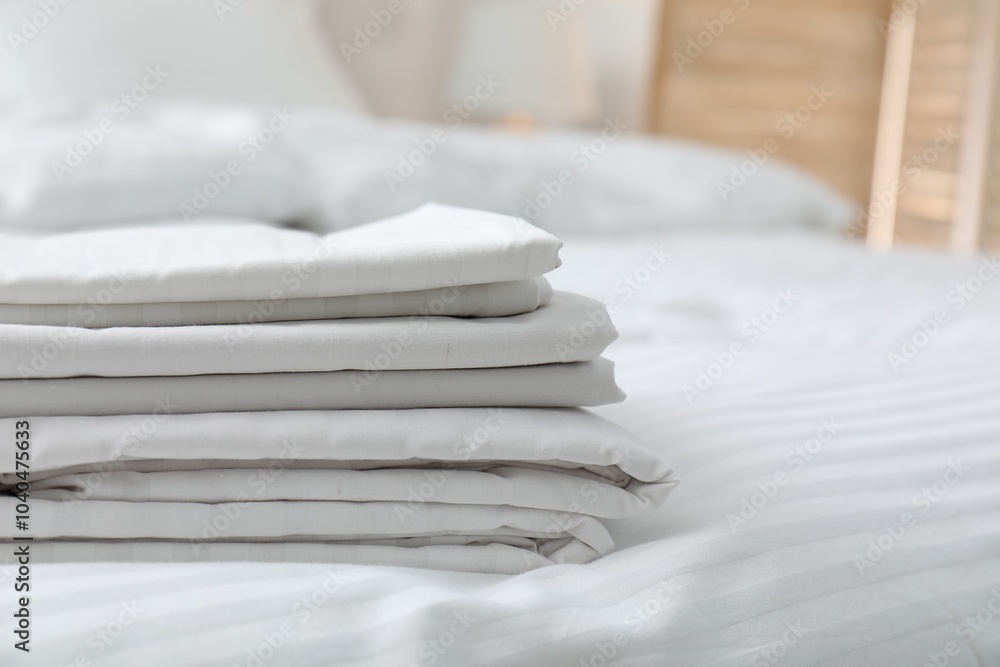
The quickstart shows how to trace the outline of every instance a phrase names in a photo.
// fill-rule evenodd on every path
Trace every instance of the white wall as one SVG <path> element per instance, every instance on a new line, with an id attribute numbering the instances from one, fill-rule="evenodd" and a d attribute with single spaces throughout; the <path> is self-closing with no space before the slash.
<path id="1" fill-rule="evenodd" d="M 597 118 L 619 115 L 637 130 L 645 127 L 648 85 L 656 27 L 657 0 L 354 0 L 348 1 L 322 0 L 331 38 L 331 46 L 367 97 L 374 111 L 382 115 L 437 122 L 452 101 L 456 56 L 470 45 L 461 35 L 477 3 L 502 2 L 501 7 L 519 15 L 518 21 L 537 20 L 534 30 L 510 31 L 491 36 L 490 44 L 504 44 L 510 52 L 491 46 L 487 55 L 500 63 L 511 54 L 537 56 L 540 63 L 549 44 L 538 44 L 539 39 L 562 40 L 568 32 L 583 36 L 586 52 L 574 55 L 597 101 Z M 582 117 L 593 118 L 595 114 L 585 110 L 555 120 L 570 123 Z M 519 75 L 526 91 L 540 85 L 527 79 L 533 74 L 530 70 Z M 376 36 L 357 39 L 357 30 L 367 29 Z M 373 11 L 383 20 L 384 27 L 374 23 Z M 550 94 L 566 96 L 566 91 L 553 89 Z M 519 85 L 517 80 L 503 82 L 512 87 Z M 567 21 L 555 21 L 555 16 L 568 16 Z M 543 91 L 553 87 L 540 84 Z"/>

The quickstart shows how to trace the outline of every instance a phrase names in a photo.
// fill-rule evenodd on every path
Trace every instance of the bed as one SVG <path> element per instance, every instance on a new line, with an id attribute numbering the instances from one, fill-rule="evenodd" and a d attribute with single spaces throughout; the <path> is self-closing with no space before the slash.
<path id="1" fill-rule="evenodd" d="M 728 235 L 641 233 L 625 238 L 568 238 L 554 284 L 606 299 L 622 335 L 610 350 L 629 400 L 599 411 L 636 431 L 675 466 L 682 482 L 663 508 L 644 519 L 610 523 L 618 551 L 587 566 L 560 566 L 512 577 L 354 566 L 226 564 L 36 566 L 32 576 L 43 663 L 121 665 L 527 664 L 922 665 L 947 658 L 950 665 L 993 665 L 1000 650 L 994 618 L 1000 611 L 1000 455 L 996 451 L 1000 360 L 992 330 L 1000 294 L 985 277 L 997 271 L 991 259 L 959 261 L 915 250 L 876 255 L 844 240 L 795 231 Z M 949 318 L 922 347 L 920 333 L 941 309 Z M 656 271 L 642 272 L 653 249 L 671 255 Z M 785 312 L 770 316 L 781 292 L 791 301 Z M 720 374 L 736 341 L 746 348 Z M 908 339 L 919 352 L 908 360 L 902 350 Z"/>
<path id="2" fill-rule="evenodd" d="M 595 410 L 639 434 L 674 467 L 681 482 L 663 507 L 643 518 L 608 522 L 618 550 L 585 566 L 559 565 L 511 576 L 358 565 L 285 563 L 37 564 L 31 569 L 32 664 L 85 666 L 442 665 L 899 665 L 1000 665 L 1000 348 L 997 344 L 998 264 L 994 257 L 957 258 L 906 247 L 879 255 L 850 240 L 857 206 L 805 173 L 773 160 L 730 199 L 720 200 L 716 186 L 744 156 L 683 141 L 620 136 L 599 160 L 574 163 L 575 150 L 594 137 L 586 132 L 503 133 L 469 127 L 451 130 L 428 162 L 388 195 L 386 172 L 436 128 L 334 112 L 305 111 L 213 211 L 329 230 L 393 215 L 430 200 L 524 217 L 562 237 L 563 266 L 552 275 L 553 287 L 603 299 L 621 335 L 608 351 L 628 400 Z M 0 211 L 4 224 L 52 228 L 171 217 L 219 159 L 231 156 L 240 132 L 267 124 L 272 110 L 227 105 L 142 107 L 102 155 L 77 171 L 74 190 L 42 179 L 65 142 L 105 113 L 95 106 L 50 107 L 46 113 L 8 113 L 0 130 L 12 149 L 0 163 Z M 4 553 L 0 570 L 0 615 L 12 618 L 18 582 L 17 553 Z M 541 206 L 563 169 L 575 169 L 561 194 Z M 23 662 L 7 640 L 0 649 L 4 665 Z"/>

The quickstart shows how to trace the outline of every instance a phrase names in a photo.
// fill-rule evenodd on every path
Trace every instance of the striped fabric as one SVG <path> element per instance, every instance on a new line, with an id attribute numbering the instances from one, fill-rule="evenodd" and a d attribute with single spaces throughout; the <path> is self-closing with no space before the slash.
<path id="1" fill-rule="evenodd" d="M 947 302 L 948 292 L 977 271 L 977 264 L 906 253 L 875 257 L 843 244 L 777 237 L 765 239 L 652 239 L 566 244 L 566 266 L 601 258 L 552 282 L 609 299 L 623 337 L 612 351 L 629 401 L 598 410 L 648 440 L 673 465 L 682 481 L 663 508 L 642 518 L 608 522 L 618 551 L 585 566 L 554 566 L 510 578 L 386 567 L 267 564 L 81 565 L 34 566 L 35 664 L 304 666 L 359 665 L 787 665 L 1000 665 L 1000 356 L 995 337 L 1000 290 L 990 284 L 950 320 L 916 357 L 894 371 L 886 356 L 903 345 L 901 337 Z M 740 324 L 774 302 L 776 291 L 791 286 L 799 300 L 759 339 L 740 333 Z M 625 274 L 639 279 L 648 247 L 665 242 L 674 256 L 669 264 L 628 295 L 614 287 Z M 741 341 L 747 350 L 698 396 L 683 392 L 724 350 Z M 10 619 L 14 594 L 0 595 L 0 616 Z M 8 567 L 3 588 L 9 591 L 16 572 Z"/>

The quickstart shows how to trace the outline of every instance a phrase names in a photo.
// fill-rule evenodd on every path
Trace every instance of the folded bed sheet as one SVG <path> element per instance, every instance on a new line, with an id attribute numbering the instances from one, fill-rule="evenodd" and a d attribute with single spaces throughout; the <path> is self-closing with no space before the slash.
<path id="1" fill-rule="evenodd" d="M 16 513 L 19 491 L 30 491 L 33 558 L 36 562 L 91 560 L 197 561 L 202 560 L 329 561 L 421 566 L 511 574 L 551 563 L 587 563 L 614 548 L 604 521 L 631 517 L 659 505 L 676 483 L 673 472 L 627 432 L 579 408 L 621 401 L 612 363 L 599 355 L 618 336 L 603 303 L 581 296 L 554 292 L 542 275 L 558 267 L 559 240 L 509 216 L 430 205 L 399 217 L 323 236 L 239 222 L 128 228 L 47 237 L 9 236 L 0 249 L 0 428 L 31 430 L 31 475 L 0 466 L 0 507 Z M 26 537 L 11 526 L 0 528 L 0 542 Z"/>
<path id="2" fill-rule="evenodd" d="M 501 317 L 530 312 L 550 301 L 553 289 L 543 277 L 508 282 L 453 286 L 415 291 L 312 298 L 277 298 L 251 301 L 208 301 L 169 303 L 114 303 L 109 296 L 102 302 L 78 304 L 0 304 L 0 324 L 35 325 L 59 327 L 103 328 L 116 327 L 151 327 L 240 324 L 359 318 L 414 316 Z"/>
<path id="3" fill-rule="evenodd" d="M 470 319 L 445 317 L 378 318 L 241 325 L 112 328 L 95 330 L 23 325 L 0 325 L 0 379 L 30 378 L 176 376 L 356 370 L 368 371 L 508 367 L 593 360 L 618 336 L 603 303 L 570 293 L 559 293 L 548 305 L 528 313 L 507 317 Z"/>
<path id="4" fill-rule="evenodd" d="M 88 416 L 156 413 L 198 413 L 247 411 L 354 409 L 395 409 L 437 407 L 587 407 L 619 402 L 625 397 L 614 381 L 614 363 L 600 356 L 593 361 L 504 368 L 431 370 L 344 371 L 301 373 L 269 373 L 249 375 L 221 375 L 0 380 L 0 417 L 47 416 Z"/>
<path id="5" fill-rule="evenodd" d="M 519 219 L 491 213 L 428 204 L 408 214 L 320 236 L 306 232 L 246 223 L 167 224 L 163 226 L 115 229 L 48 236 L 8 235 L 0 246 L 0 301 L 9 304 L 140 304 L 301 299 L 403 292 L 522 280 L 537 277 L 558 267 L 559 240 Z"/>
<path id="6" fill-rule="evenodd" d="M 328 563 L 419 568 L 490 574 L 512 575 L 555 564 L 590 562 L 600 555 L 578 541 L 564 540 L 562 549 L 554 552 L 547 548 L 541 548 L 529 538 L 521 538 L 516 544 L 511 538 L 504 542 L 488 536 L 480 536 L 461 544 L 427 543 L 421 546 L 415 542 L 399 541 L 395 543 L 370 541 L 360 544 L 347 541 L 314 543 L 294 542 L 214 542 L 201 544 L 197 554 L 189 542 L 139 540 L 117 541 L 89 541 L 69 540 L 32 542 L 31 552 L 34 563 L 132 562 L 167 563 L 197 562 Z M 580 549 L 578 553 L 566 548 L 567 543 Z"/>
<path id="7" fill-rule="evenodd" d="M 34 418 L 30 422 L 32 445 L 32 533 L 38 560 L 322 560 L 428 566 L 475 571 L 516 572 L 547 564 L 588 562 L 614 547 L 599 518 L 627 518 L 658 506 L 677 483 L 673 470 L 627 431 L 587 411 L 572 409 L 471 408 L 392 411 L 348 410 L 335 411 Z M 0 475 L 0 483 L 11 489 L 20 481 L 8 463 Z M 12 420 L 0 421 L 0 428 L 15 428 Z M 15 498 L 1 498 L 0 505 L 17 504 Z M 0 539 L 16 537 L 7 530 Z"/>

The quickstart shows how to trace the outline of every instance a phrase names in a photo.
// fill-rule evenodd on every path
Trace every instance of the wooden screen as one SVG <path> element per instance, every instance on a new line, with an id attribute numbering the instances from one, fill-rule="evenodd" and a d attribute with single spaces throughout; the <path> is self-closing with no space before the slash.
<path id="1" fill-rule="evenodd" d="M 910 0 L 910 4 L 900 3 L 894 11 L 888 49 L 880 134 L 870 210 L 869 243 L 882 248 L 898 242 L 950 248 L 960 252 L 971 252 L 981 246 L 997 247 L 999 226 L 997 222 L 997 130 L 994 118 L 996 103 L 998 6 L 996 0 Z"/>
<path id="2" fill-rule="evenodd" d="M 774 0 L 662 0 L 659 49 L 652 96 L 651 125 L 655 131 L 741 149 L 760 149 L 769 138 L 779 141 L 779 156 L 810 171 L 859 202 L 859 227 L 874 247 L 886 247 L 898 242 L 948 248 L 961 253 L 1000 247 L 1000 0 Z M 830 97 L 791 133 L 781 120 L 801 106 L 817 86 L 833 93 Z"/>
<path id="3" fill-rule="evenodd" d="M 865 204 L 869 199 L 886 42 L 883 27 L 889 16 L 890 0 L 664 0 L 650 123 L 657 132 L 696 139 L 740 149 L 760 149 L 770 137 L 779 142 L 776 155 L 817 175 L 840 191 Z M 831 92 L 829 98 L 806 113 L 800 111 L 817 89 Z M 805 122 L 789 122 L 786 114 L 798 112 Z"/>

